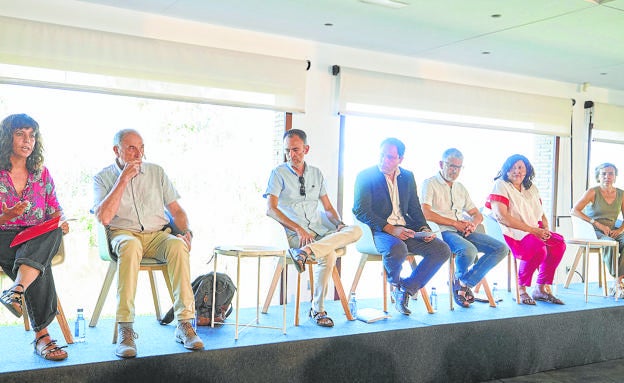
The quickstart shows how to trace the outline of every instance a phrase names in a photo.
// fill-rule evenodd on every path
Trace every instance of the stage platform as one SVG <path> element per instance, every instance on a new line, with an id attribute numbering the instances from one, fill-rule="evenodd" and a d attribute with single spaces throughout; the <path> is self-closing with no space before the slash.
<path id="1" fill-rule="evenodd" d="M 481 382 L 624 358 L 624 341 L 620 322 L 624 315 L 624 300 L 593 296 L 585 303 L 582 284 L 573 284 L 571 289 L 558 288 L 558 294 L 567 304 L 562 306 L 538 302 L 536 306 L 516 305 L 511 293 L 501 292 L 503 300 L 496 309 L 485 303 L 474 303 L 471 308 L 448 309 L 448 295 L 441 294 L 437 313 L 428 315 L 421 300 L 410 301 L 411 316 L 400 315 L 391 307 L 391 318 L 371 324 L 347 320 L 338 302 L 328 301 L 328 310 L 335 322 L 334 329 L 320 328 L 305 318 L 310 303 L 302 304 L 302 321 L 299 327 L 293 327 L 293 304 L 288 304 L 287 335 L 275 329 L 245 328 L 234 341 L 234 325 L 227 325 L 219 328 L 199 327 L 198 332 L 206 344 L 205 350 L 192 352 L 173 341 L 174 325 L 160 326 L 153 316 L 139 316 L 136 322 L 138 358 L 126 360 L 116 358 L 112 342 L 113 319 L 103 317 L 95 328 L 87 328 L 87 342 L 68 346 L 69 358 L 62 362 L 47 362 L 32 352 L 33 332 L 26 333 L 21 325 L 0 327 L 3 354 L 0 360 L 0 382 L 125 382 L 138 381 L 161 382 L 216 381 L 243 382 Z M 272 306 L 267 314 L 261 314 L 261 324 L 281 326 L 282 307 Z M 359 307 L 381 308 L 381 299 L 359 300 Z M 242 323 L 249 322 L 255 315 L 255 308 L 241 309 Z M 50 330 L 57 339 L 63 339 L 55 321 Z M 593 285 L 590 290 L 599 294 L 599 289 Z M 234 323 L 233 315 L 227 321 Z"/>

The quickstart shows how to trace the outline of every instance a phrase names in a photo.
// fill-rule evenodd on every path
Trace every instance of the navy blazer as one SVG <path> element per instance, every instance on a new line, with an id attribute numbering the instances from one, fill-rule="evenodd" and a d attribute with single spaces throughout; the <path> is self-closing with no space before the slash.
<path id="1" fill-rule="evenodd" d="M 360 172 L 356 179 L 353 213 L 359 221 L 368 225 L 374 233 L 383 231 L 383 227 L 388 224 L 387 219 L 392 214 L 392 203 L 384 174 L 379 169 L 377 165 Z M 400 209 L 406 221 L 406 227 L 415 231 L 421 231 L 425 229 L 429 229 L 418 198 L 415 179 L 413 173 L 400 167 L 400 173 L 397 179 Z"/>

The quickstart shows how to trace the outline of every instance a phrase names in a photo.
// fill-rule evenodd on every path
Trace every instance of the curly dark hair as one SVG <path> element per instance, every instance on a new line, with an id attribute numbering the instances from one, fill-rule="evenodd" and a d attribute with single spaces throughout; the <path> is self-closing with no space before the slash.
<path id="1" fill-rule="evenodd" d="M 507 159 L 502 166 L 502 168 L 494 179 L 495 180 L 502 178 L 504 181 L 509 182 L 507 174 L 511 169 L 516 162 L 521 161 L 524 163 L 527 171 L 525 177 L 522 182 L 522 184 L 527 190 L 532 186 L 535 175 L 534 169 L 530 162 L 525 156 L 518 154 L 514 154 Z"/>
<path id="2" fill-rule="evenodd" d="M 13 134 L 16 130 L 32 128 L 36 138 L 34 147 L 32 152 L 26 161 L 27 170 L 31 173 L 35 173 L 41 170 L 44 160 L 43 153 L 44 149 L 39 130 L 39 125 L 33 118 L 25 114 L 12 114 L 3 119 L 1 123 L 0 134 L 0 169 L 10 171 L 12 168 L 11 157 L 13 153 Z"/>

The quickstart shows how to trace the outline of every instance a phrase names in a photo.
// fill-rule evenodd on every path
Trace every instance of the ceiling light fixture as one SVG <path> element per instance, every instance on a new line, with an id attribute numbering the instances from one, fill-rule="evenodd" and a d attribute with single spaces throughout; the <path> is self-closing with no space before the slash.
<path id="1" fill-rule="evenodd" d="M 409 3 L 403 1 L 397 0 L 360 0 L 360 2 L 364 3 L 377 5 L 396 9 L 403 8 L 409 5 Z"/>

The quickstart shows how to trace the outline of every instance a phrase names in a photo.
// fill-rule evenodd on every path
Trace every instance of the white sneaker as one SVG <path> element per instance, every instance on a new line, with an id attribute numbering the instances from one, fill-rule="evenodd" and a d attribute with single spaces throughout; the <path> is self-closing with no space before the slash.
<path id="1" fill-rule="evenodd" d="M 200 337 L 198 336 L 190 322 L 186 321 L 182 321 L 177 325 L 175 332 L 175 338 L 176 342 L 182 343 L 186 349 L 197 350 L 204 348 L 204 344 Z"/>

